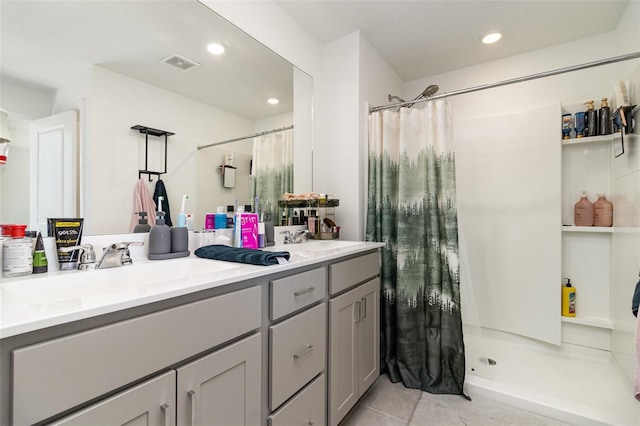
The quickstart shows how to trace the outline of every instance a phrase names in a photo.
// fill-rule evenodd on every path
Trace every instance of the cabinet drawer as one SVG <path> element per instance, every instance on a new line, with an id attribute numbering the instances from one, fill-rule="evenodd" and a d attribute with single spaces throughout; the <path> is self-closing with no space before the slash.
<path id="1" fill-rule="evenodd" d="M 290 313 L 294 312 L 319 300 L 323 299 L 326 293 L 326 268 L 319 268 L 312 270 L 281 279 L 275 280 L 270 282 L 270 293 L 271 319 L 276 320 Z"/>
<path id="2" fill-rule="evenodd" d="M 13 424 L 29 424 L 37 422 L 138 379 L 146 376 L 259 327 L 261 322 L 261 287 L 253 287 L 132 319 L 19 349 L 13 351 Z"/>
<path id="3" fill-rule="evenodd" d="M 359 257 L 330 265 L 329 268 L 329 278 L 330 284 L 329 291 L 331 295 L 338 293 L 375 276 L 379 274 L 380 270 L 380 262 L 379 253 L 375 252 Z"/>
<path id="4" fill-rule="evenodd" d="M 295 393 L 325 368 L 326 360 L 326 303 L 319 305 L 269 328 L 270 341 L 270 409 L 274 410 Z"/>
<path id="5" fill-rule="evenodd" d="M 312 425 L 325 425 L 326 410 L 325 389 L 325 375 L 321 374 L 297 395 L 285 404 L 268 418 L 269 422 L 269 426 Z"/>

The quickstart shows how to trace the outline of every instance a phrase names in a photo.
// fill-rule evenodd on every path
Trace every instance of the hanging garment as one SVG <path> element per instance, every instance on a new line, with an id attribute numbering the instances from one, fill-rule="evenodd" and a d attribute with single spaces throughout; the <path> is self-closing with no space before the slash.
<path id="1" fill-rule="evenodd" d="M 370 241 L 386 242 L 381 254 L 381 346 L 382 368 L 387 370 L 392 382 L 402 381 L 405 386 L 439 394 L 464 394 L 465 361 L 460 300 L 460 281 L 455 171 L 455 158 L 453 150 L 451 112 L 446 100 L 429 101 L 424 109 L 401 108 L 398 112 L 391 111 L 373 112 L 369 119 L 369 170 L 366 238 Z"/>
<path id="2" fill-rule="evenodd" d="M 158 201 L 158 197 L 161 196 L 163 197 L 162 205 L 162 209 L 165 213 L 164 220 L 165 218 L 165 224 L 169 226 L 169 227 L 173 226 L 170 214 L 170 209 L 168 196 L 165 187 L 164 183 L 160 178 L 156 184 L 154 192 L 153 199 L 157 206 L 159 205 Z"/>
<path id="3" fill-rule="evenodd" d="M 148 190 L 146 182 L 142 179 L 138 179 L 135 185 L 133 200 L 133 213 L 130 225 L 129 232 L 132 233 L 138 221 L 139 217 L 137 213 L 142 211 L 147 212 L 147 216 L 148 224 L 151 226 L 155 225 L 155 213 L 156 205 Z"/>

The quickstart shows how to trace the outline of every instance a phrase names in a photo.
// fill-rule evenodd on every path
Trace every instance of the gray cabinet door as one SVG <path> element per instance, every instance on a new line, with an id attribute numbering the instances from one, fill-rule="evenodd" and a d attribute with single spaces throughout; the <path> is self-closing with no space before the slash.
<path id="1" fill-rule="evenodd" d="M 261 335 L 258 333 L 195 361 L 177 370 L 177 386 L 178 426 L 253 426 L 261 424 Z"/>
<path id="2" fill-rule="evenodd" d="M 380 361 L 379 338 L 380 331 L 379 320 L 379 315 L 380 303 L 379 299 L 380 291 L 380 282 L 377 277 L 359 287 L 358 289 L 360 300 L 360 319 L 357 324 L 358 328 L 358 386 L 360 397 L 373 384 L 379 375 Z"/>
<path id="3" fill-rule="evenodd" d="M 107 425 L 112 426 L 116 425 L 127 426 L 175 426 L 175 371 L 172 370 L 157 377 L 126 390 L 53 423 L 50 425 L 79 426 L 91 425 L 96 426 Z"/>
<path id="4" fill-rule="evenodd" d="M 330 300 L 330 318 L 329 393 L 330 414 L 329 418 L 331 426 L 336 426 L 355 404 L 359 397 L 358 384 L 358 332 L 357 323 L 359 316 L 359 309 L 358 287 L 340 296 Z"/>

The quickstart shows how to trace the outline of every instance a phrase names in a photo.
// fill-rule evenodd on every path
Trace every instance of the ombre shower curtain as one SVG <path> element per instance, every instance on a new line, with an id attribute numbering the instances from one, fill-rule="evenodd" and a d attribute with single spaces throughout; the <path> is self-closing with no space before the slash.
<path id="1" fill-rule="evenodd" d="M 388 110 L 371 113 L 369 120 L 369 154 L 368 205 L 366 230 L 367 240 L 387 243 L 382 250 L 381 281 L 381 345 L 382 369 L 387 371 L 392 382 L 402 381 L 406 387 L 420 389 L 432 393 L 463 394 L 465 364 L 460 303 L 460 281 L 455 169 L 450 105 L 443 99 L 428 102 L 423 109 L 402 108 L 397 112 Z"/>
<path id="2" fill-rule="evenodd" d="M 259 197 L 260 211 L 271 212 L 274 224 L 278 225 L 278 221 L 281 216 L 281 211 L 278 205 L 278 201 L 285 192 L 293 192 L 293 130 L 289 129 L 260 136 L 254 138 L 251 177 L 251 198 Z"/>

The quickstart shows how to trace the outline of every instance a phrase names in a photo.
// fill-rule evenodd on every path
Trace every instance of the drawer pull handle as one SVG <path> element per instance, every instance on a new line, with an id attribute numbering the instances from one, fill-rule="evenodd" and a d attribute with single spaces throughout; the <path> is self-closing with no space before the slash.
<path id="1" fill-rule="evenodd" d="M 161 405 L 162 413 L 163 411 L 164 422 L 164 426 L 170 426 L 171 422 L 170 421 L 170 415 L 169 410 L 170 412 L 170 406 L 166 403 L 165 403 Z"/>
<path id="2" fill-rule="evenodd" d="M 315 287 L 310 286 L 302 290 L 294 292 L 294 296 L 297 297 L 303 295 L 307 293 L 312 292 L 315 290 Z"/>
<path id="3" fill-rule="evenodd" d="M 191 425 L 194 426 L 197 424 L 197 396 L 195 391 L 193 390 L 189 390 L 188 393 L 191 403 Z"/>
<path id="4" fill-rule="evenodd" d="M 309 426 L 313 426 L 314 425 L 313 421 L 308 421 L 307 424 Z"/>
<path id="5" fill-rule="evenodd" d="M 360 322 L 361 314 L 361 303 L 360 301 L 356 301 L 355 303 L 355 307 L 354 311 L 356 318 L 355 317 L 355 322 Z"/>
<path id="6" fill-rule="evenodd" d="M 310 352 L 314 349 L 314 346 L 312 345 L 308 345 L 308 346 L 305 350 L 298 354 L 294 354 L 293 357 L 296 360 L 300 359 L 302 357 Z"/>
<path id="7" fill-rule="evenodd" d="M 363 309 L 364 315 L 363 313 L 362 319 L 366 319 L 367 315 L 367 309 L 366 298 L 362 298 L 362 303 Z"/>

